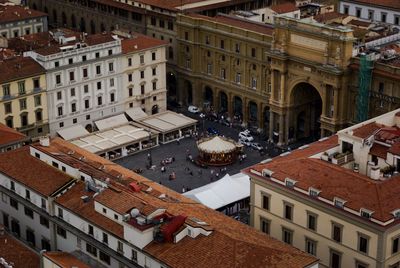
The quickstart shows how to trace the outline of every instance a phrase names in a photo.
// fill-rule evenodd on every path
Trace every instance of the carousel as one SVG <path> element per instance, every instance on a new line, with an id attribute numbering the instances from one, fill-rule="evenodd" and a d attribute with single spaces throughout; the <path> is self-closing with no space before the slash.
<path id="1" fill-rule="evenodd" d="M 231 164 L 235 162 L 241 149 L 241 145 L 237 143 L 233 140 L 218 136 L 213 136 L 215 137 L 210 137 L 201 139 L 197 142 L 197 146 L 199 151 L 198 161 L 204 164 L 214 166 L 221 166 Z"/>

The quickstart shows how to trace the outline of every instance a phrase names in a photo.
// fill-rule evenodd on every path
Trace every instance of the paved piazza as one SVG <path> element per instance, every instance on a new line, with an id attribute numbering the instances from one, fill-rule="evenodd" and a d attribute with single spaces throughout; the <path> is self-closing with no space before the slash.
<path id="1" fill-rule="evenodd" d="M 154 181 L 162 184 L 178 192 L 182 192 L 183 187 L 193 189 L 202 186 L 220 178 L 227 173 L 231 175 L 238 173 L 242 169 L 246 167 L 259 162 L 271 156 L 275 156 L 282 152 L 281 150 L 272 148 L 268 150 L 266 155 L 261 156 L 259 152 L 248 147 L 244 147 L 247 158 L 240 163 L 238 161 L 231 165 L 226 166 L 226 172 L 220 170 L 222 167 L 215 167 L 201 168 L 185 159 L 188 151 L 193 157 L 197 157 L 198 152 L 195 139 L 191 138 L 181 139 L 180 144 L 176 142 L 161 145 L 148 151 L 144 151 L 134 155 L 114 161 L 118 164 L 130 169 L 143 169 L 142 175 Z M 238 136 L 239 130 L 227 127 L 218 123 L 205 120 L 204 125 L 205 129 L 212 127 L 218 130 L 220 134 L 238 141 Z M 172 164 L 167 164 L 165 173 L 161 172 L 161 160 L 174 156 L 175 160 Z M 156 166 L 154 170 L 150 169 L 146 169 L 146 165 L 149 151 L 152 157 L 152 163 Z M 202 131 L 202 120 L 194 115 L 188 115 L 199 120 L 199 131 Z M 174 171 L 176 175 L 176 180 L 169 180 L 169 176 Z M 263 141 L 261 143 L 265 146 L 267 142 Z M 256 136 L 254 140 L 259 141 Z M 218 172 L 218 178 L 215 176 Z"/>

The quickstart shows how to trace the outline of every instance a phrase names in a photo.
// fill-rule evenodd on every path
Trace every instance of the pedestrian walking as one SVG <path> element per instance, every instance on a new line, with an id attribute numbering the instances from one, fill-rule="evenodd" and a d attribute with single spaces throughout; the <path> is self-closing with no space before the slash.
<path id="1" fill-rule="evenodd" d="M 185 193 L 186 191 L 185 186 L 183 186 L 182 189 L 182 193 Z"/>
<path id="2" fill-rule="evenodd" d="M 219 173 L 217 171 L 216 176 L 217 180 L 219 177 Z"/>

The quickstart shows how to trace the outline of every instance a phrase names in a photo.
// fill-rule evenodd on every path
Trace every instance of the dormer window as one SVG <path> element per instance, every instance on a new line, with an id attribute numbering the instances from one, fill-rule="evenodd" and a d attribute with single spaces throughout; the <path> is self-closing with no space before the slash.
<path id="1" fill-rule="evenodd" d="M 345 201 L 339 198 L 336 198 L 335 196 L 334 201 L 334 205 L 339 208 L 344 208 Z"/>
<path id="2" fill-rule="evenodd" d="M 360 212 L 361 217 L 363 217 L 369 219 L 371 218 L 373 212 L 365 209 L 361 209 Z"/>
<path id="3" fill-rule="evenodd" d="M 294 188 L 294 186 L 296 182 L 296 181 L 293 180 L 289 178 L 286 178 L 285 181 L 285 185 L 290 188 Z"/>
<path id="4" fill-rule="evenodd" d="M 317 197 L 319 195 L 320 191 L 314 188 L 310 187 L 309 190 L 309 195 L 312 197 Z"/>
<path id="5" fill-rule="evenodd" d="M 266 177 L 267 178 L 271 178 L 271 177 L 273 173 L 274 172 L 268 169 L 263 169 L 262 172 L 262 176 Z"/>
<path id="6" fill-rule="evenodd" d="M 397 209 L 392 212 L 392 213 L 395 219 L 400 219 L 400 209 Z"/>

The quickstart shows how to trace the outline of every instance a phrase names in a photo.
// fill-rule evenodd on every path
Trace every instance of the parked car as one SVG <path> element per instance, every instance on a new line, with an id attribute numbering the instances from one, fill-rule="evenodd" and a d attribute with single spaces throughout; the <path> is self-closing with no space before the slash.
<path id="1" fill-rule="evenodd" d="M 217 131 L 215 128 L 209 127 L 207 130 L 208 134 L 211 135 L 219 135 L 218 129 Z"/>
<path id="2" fill-rule="evenodd" d="M 259 151 L 263 150 L 263 147 L 261 146 L 262 145 L 256 142 L 253 142 L 249 145 L 254 149 L 255 149 Z"/>
<path id="3" fill-rule="evenodd" d="M 200 111 L 198 107 L 193 105 L 191 105 L 188 107 L 188 111 L 195 114 L 199 113 L 199 111 Z"/>
<path id="4" fill-rule="evenodd" d="M 251 135 L 245 132 L 240 132 L 239 134 L 239 138 L 243 140 L 245 140 L 249 142 L 252 142 L 254 139 Z"/>

